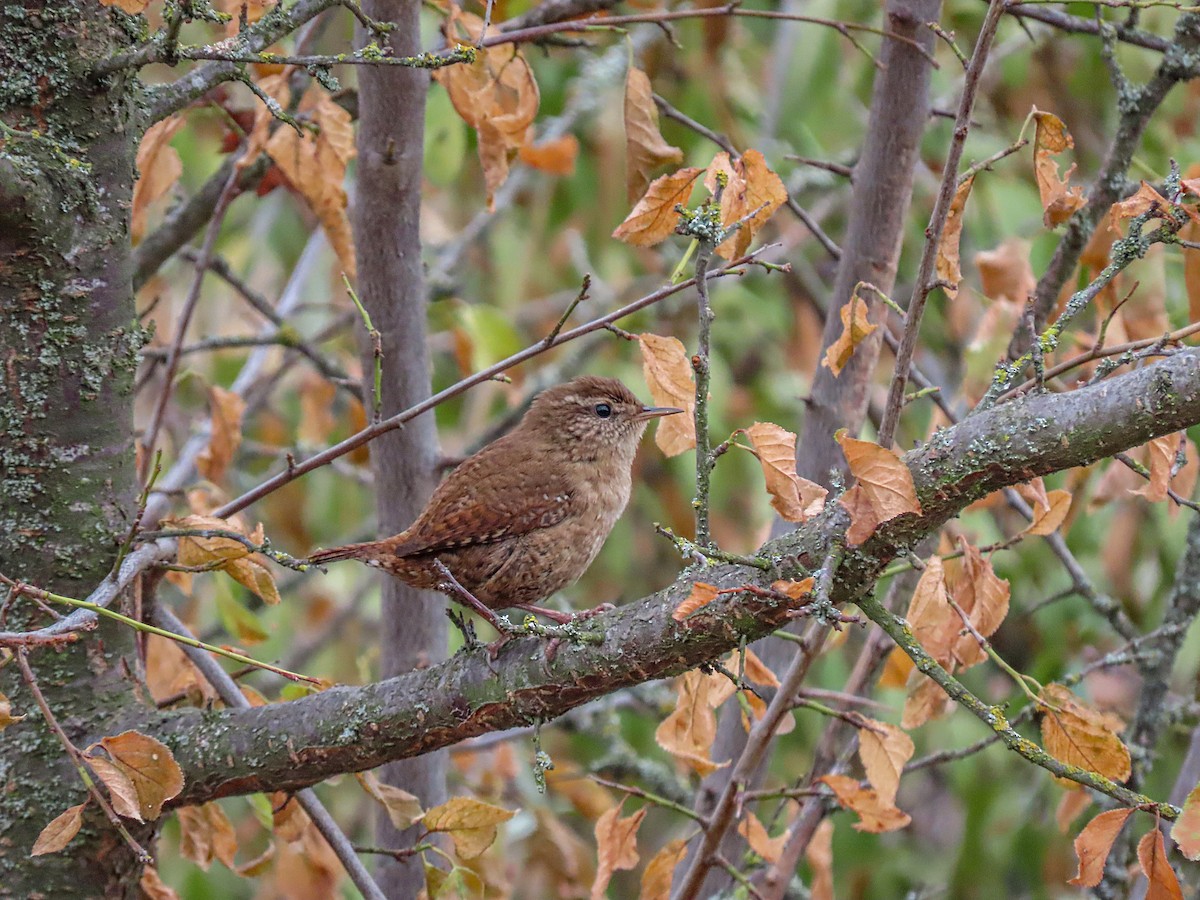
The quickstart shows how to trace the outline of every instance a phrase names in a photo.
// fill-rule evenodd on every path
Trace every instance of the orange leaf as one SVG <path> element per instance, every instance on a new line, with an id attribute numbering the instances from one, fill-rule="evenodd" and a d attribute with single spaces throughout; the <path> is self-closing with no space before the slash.
<path id="1" fill-rule="evenodd" d="M 670 900 L 671 889 L 674 871 L 686 855 L 687 841 L 680 839 L 669 841 L 650 861 L 642 874 L 639 900 Z"/>
<path id="2" fill-rule="evenodd" d="M 1125 219 L 1133 218 L 1154 209 L 1165 214 L 1171 209 L 1171 204 L 1147 183 L 1143 179 L 1137 192 L 1126 199 L 1113 204 L 1110 208 L 1108 214 L 1109 227 L 1113 232 L 1122 233 L 1121 224 Z"/>
<path id="3" fill-rule="evenodd" d="M 139 882 L 139 886 L 147 900 L 179 900 L 179 896 L 176 891 L 164 883 L 158 874 L 156 867 L 148 864 L 143 870 Z"/>
<path id="4" fill-rule="evenodd" d="M 627 74 L 624 99 L 624 125 L 626 137 L 626 178 L 628 202 L 632 203 L 645 194 L 650 182 L 650 172 L 666 163 L 679 164 L 683 158 L 682 150 L 667 143 L 659 131 L 659 115 L 649 78 L 642 70 L 630 65 Z"/>
<path id="5" fill-rule="evenodd" d="M 357 274 L 353 238 L 347 212 L 347 196 L 343 186 L 347 165 L 356 153 L 350 114 L 336 103 L 326 91 L 314 82 L 301 100 L 297 114 L 317 127 L 317 134 L 307 131 L 302 136 L 292 127 L 278 127 L 266 142 L 265 149 L 287 179 L 291 187 L 301 196 L 320 222 L 343 270 L 353 280 Z"/>
<path id="6" fill-rule="evenodd" d="M 141 13 L 146 9 L 149 4 L 149 0 L 101 0 L 101 5 L 113 6 L 131 15 L 136 15 Z"/>
<path id="7" fill-rule="evenodd" d="M 767 489 L 771 496 L 771 505 L 785 521 L 803 522 L 820 512 L 823 507 L 827 491 L 824 487 L 800 477 L 796 473 L 795 447 L 796 435 L 770 422 L 757 422 L 744 431 L 763 470 Z"/>
<path id="8" fill-rule="evenodd" d="M 1078 873 L 1067 883 L 1077 886 L 1095 887 L 1102 878 L 1106 861 L 1117 836 L 1133 810 L 1128 808 L 1110 810 L 1099 814 L 1086 825 L 1074 841 L 1075 852 L 1079 861 Z"/>
<path id="9" fill-rule="evenodd" d="M 184 124 L 184 118 L 177 114 L 153 124 L 143 135 L 137 151 L 136 162 L 138 177 L 132 196 L 130 234 L 133 245 L 139 243 L 145 232 L 148 211 L 148 207 L 167 192 L 178 180 L 182 172 L 182 163 L 177 152 L 169 143 Z"/>
<path id="10" fill-rule="evenodd" d="M 355 775 L 364 790 L 384 807 L 393 826 L 398 830 L 404 830 L 422 817 L 423 813 L 420 801 L 416 796 L 393 785 L 381 782 L 373 772 L 362 772 Z"/>
<path id="11" fill-rule="evenodd" d="M 775 673 L 748 647 L 744 652 L 744 677 L 753 684 L 776 688 L 780 688 L 780 682 Z M 727 668 L 734 672 L 743 671 L 743 666 L 739 659 L 739 652 L 735 652 L 730 656 Z"/>
<path id="12" fill-rule="evenodd" d="M 941 558 L 935 555 L 929 558 L 915 588 L 905 617 L 914 636 L 931 656 L 944 666 L 949 666 L 953 656 L 952 652 L 962 629 L 962 620 L 950 605 L 943 564 Z"/>
<path id="13" fill-rule="evenodd" d="M 1113 716 L 1100 713 L 1083 702 L 1064 686 L 1052 683 L 1043 687 L 1040 697 L 1044 705 L 1040 712 L 1043 741 L 1046 751 L 1064 763 L 1098 773 L 1118 782 L 1124 782 L 1131 773 L 1129 752 L 1114 730 L 1119 721 Z M 1068 789 L 1078 789 L 1077 783 L 1058 779 Z"/>
<path id="14" fill-rule="evenodd" d="M 903 687 L 907 684 L 910 673 L 914 667 L 911 658 L 899 647 L 894 647 L 888 656 L 877 683 L 878 687 L 889 687 L 896 688 Z"/>
<path id="15" fill-rule="evenodd" d="M 579 141 L 574 135 L 568 134 L 558 138 L 535 144 L 529 141 L 522 144 L 519 151 L 521 161 L 532 167 L 553 175 L 568 176 L 574 173 L 579 150 Z"/>
<path id="16" fill-rule="evenodd" d="M 852 546 L 858 546 L 871 536 L 879 525 L 902 514 L 911 513 L 920 514 L 922 510 L 916 495 L 911 473 L 896 453 L 871 442 L 850 438 L 842 428 L 835 436 L 845 455 L 851 472 L 857 479 L 857 483 L 838 500 L 850 512 L 851 524 L 847 532 L 847 541 Z"/>
<path id="17" fill-rule="evenodd" d="M 1175 433 L 1154 439 L 1147 444 L 1148 464 L 1150 476 L 1148 482 L 1131 493 L 1143 496 L 1152 503 L 1167 500 L 1171 471 L 1179 444 L 1179 434 Z"/>
<path id="18" fill-rule="evenodd" d="M 1146 900 L 1183 900 L 1183 895 L 1177 876 L 1169 862 L 1163 836 L 1161 830 L 1155 827 L 1140 839 L 1137 846 L 1137 855 L 1143 871 L 1150 883 L 1146 895 Z"/>
<path id="19" fill-rule="evenodd" d="M 1200 321 L 1200 249 L 1186 247 L 1182 249 L 1184 268 L 1184 282 L 1188 299 L 1189 321 L 1193 322 Z M 1189 221 L 1178 234 L 1183 241 L 1200 242 L 1200 223 Z"/>
<path id="20" fill-rule="evenodd" d="M 215 857 L 232 870 L 236 865 L 237 839 L 233 825 L 219 805 L 213 802 L 195 807 L 181 807 L 176 811 L 180 825 L 180 854 L 206 871 Z"/>
<path id="21" fill-rule="evenodd" d="M 972 258 L 979 272 L 983 293 L 993 301 L 1007 300 L 1023 305 L 1036 286 L 1037 281 L 1030 262 L 1030 242 L 1019 238 L 1010 238 L 993 250 L 978 253 Z"/>
<path id="22" fill-rule="evenodd" d="M 1065 834 L 1074 820 L 1093 803 L 1091 796 L 1086 791 L 1064 791 L 1055 812 L 1055 820 L 1060 832 Z"/>
<path id="23" fill-rule="evenodd" d="M 704 184 L 715 197 L 718 186 L 717 174 L 724 174 L 726 183 L 721 193 L 721 221 L 725 228 L 740 222 L 739 228 L 716 248 L 717 254 L 727 259 L 737 258 L 746 252 L 754 236 L 787 199 L 786 189 L 777 174 L 770 170 L 763 155 L 758 150 L 748 149 L 738 160 L 731 160 L 727 152 L 718 153 L 708 168 Z"/>
<path id="24" fill-rule="evenodd" d="M 915 671 L 910 675 L 909 686 L 901 719 L 901 727 L 907 730 L 911 730 L 933 719 L 939 718 L 949 713 L 954 707 L 954 702 L 935 681 L 921 673 Z"/>
<path id="25" fill-rule="evenodd" d="M 421 822 L 428 831 L 448 833 L 454 842 L 456 853 L 462 859 L 474 859 L 484 852 L 495 840 L 498 825 L 512 818 L 516 813 L 488 803 L 467 797 L 455 797 L 427 811 Z"/>
<path id="26" fill-rule="evenodd" d="M 1069 491 L 1058 489 L 1045 493 L 1045 504 L 1034 504 L 1034 517 L 1030 525 L 1024 530 L 1026 534 L 1046 536 L 1053 533 L 1062 525 L 1070 511 L 1072 501 L 1072 497 Z"/>
<path id="27" fill-rule="evenodd" d="M 812 577 L 808 577 L 800 581 L 787 581 L 781 580 L 773 582 L 771 586 L 772 589 L 786 595 L 791 599 L 796 600 L 802 599 L 811 593 L 815 584 L 815 579 Z"/>
<path id="28" fill-rule="evenodd" d="M 665 417 L 659 420 L 654 441 L 666 456 L 674 456 L 694 447 L 696 442 L 694 417 L 695 397 L 690 360 L 682 343 L 676 338 L 644 333 L 637 336 L 642 356 L 644 377 L 656 405 L 680 407 L 686 411 L 682 414 Z"/>
<path id="29" fill-rule="evenodd" d="M 179 794 L 184 784 L 183 774 L 168 747 L 158 740 L 136 731 L 131 730 L 112 737 L 106 737 L 88 747 L 83 754 L 90 764 L 109 763 L 128 779 L 136 793 L 138 816 L 132 816 L 141 820 L 154 820 L 160 815 L 163 803 Z M 98 755 L 97 748 L 101 748 L 109 755 L 107 760 Z"/>
<path id="30" fill-rule="evenodd" d="M 825 817 L 815 830 L 807 848 L 805 854 L 813 873 L 809 891 L 810 900 L 834 900 L 833 875 L 833 856 L 832 839 L 834 826 L 831 819 Z"/>
<path id="31" fill-rule="evenodd" d="M 910 816 L 892 805 L 881 800 L 873 789 L 862 789 L 856 779 L 843 775 L 825 775 L 816 780 L 826 784 L 833 790 L 839 804 L 843 807 L 854 812 L 860 817 L 860 821 L 854 824 L 854 828 L 859 831 L 874 833 L 883 833 L 897 830 L 906 826 L 911 820 Z"/>
<path id="32" fill-rule="evenodd" d="M 675 206 L 686 206 L 692 192 L 696 178 L 704 170 L 694 167 L 684 167 L 674 173 L 662 176 L 654 180 L 626 218 L 612 233 L 612 237 L 634 246 L 647 247 L 657 244 L 673 233 L 680 218 Z"/>
<path id="33" fill-rule="evenodd" d="M 82 823 L 82 814 L 85 804 L 80 804 L 69 808 L 49 822 L 39 834 L 30 852 L 30 856 L 37 856 L 57 852 L 65 848 L 78 832 Z"/>
<path id="34" fill-rule="evenodd" d="M 737 832 L 744 837 L 752 850 L 767 862 L 772 864 L 777 863 L 788 838 L 787 831 L 777 837 L 771 839 L 765 827 L 753 812 L 747 811 L 743 820 L 738 824 Z"/>
<path id="35" fill-rule="evenodd" d="M 1196 785 L 1188 795 L 1183 805 L 1181 814 L 1172 825 L 1170 834 L 1182 853 L 1189 859 L 1195 861 L 1200 859 L 1200 785 Z"/>
<path id="36" fill-rule="evenodd" d="M 511 46 L 495 46 L 479 52 L 474 63 L 445 67 L 436 71 L 432 77 L 446 88 L 455 109 L 466 123 L 477 131 L 478 153 L 483 169 L 489 210 L 494 210 L 494 194 L 508 178 L 510 158 L 524 145 L 529 126 L 534 122 L 540 103 L 540 94 L 531 68 L 518 50 Z M 469 33 L 474 31 L 477 37 L 481 22 L 475 17 L 459 13 L 447 22 L 447 36 L 452 42 L 458 39 L 452 36 L 454 23 L 465 24 Z"/>
<path id="37" fill-rule="evenodd" d="M 888 805 L 894 805 L 900 779 L 904 766 L 912 756 L 915 748 L 910 736 L 897 726 L 866 718 L 865 723 L 858 728 L 859 744 L 859 753 L 869 782 L 875 790 L 880 801 Z"/>
<path id="38" fill-rule="evenodd" d="M 695 582 L 687 598 L 680 603 L 672 613 L 672 618 L 678 622 L 683 622 L 694 612 L 712 602 L 718 594 L 718 588 L 714 585 L 702 582 Z"/>
<path id="39" fill-rule="evenodd" d="M 1064 177 L 1060 177 L 1058 161 L 1054 158 L 1066 150 L 1074 147 L 1074 143 L 1063 122 L 1053 114 L 1035 110 L 1036 130 L 1034 158 L 1035 174 L 1044 211 L 1044 223 L 1047 228 L 1053 228 L 1069 219 L 1086 201 L 1080 187 L 1068 187 L 1075 165 L 1071 166 Z"/>
<path id="40" fill-rule="evenodd" d="M 939 279 L 947 284 L 942 287 L 952 300 L 956 295 L 962 278 L 960 259 L 960 243 L 963 224 L 963 213 L 975 176 L 971 175 L 958 185 L 949 210 L 937 250 L 936 271 Z"/>
<path id="41" fill-rule="evenodd" d="M 21 721 L 26 717 L 23 715 L 12 716 L 11 712 L 11 704 L 9 698 L 0 692 L 0 731 L 9 726 Z"/>
<path id="42" fill-rule="evenodd" d="M 619 815 L 624 801 L 619 805 L 603 814 L 596 823 L 595 830 L 598 852 L 598 867 L 591 891 L 591 900 L 602 900 L 605 896 L 607 887 L 614 871 L 633 869 L 640 859 L 636 848 L 636 837 L 638 829 L 649 808 L 645 806 L 629 817 L 621 819 Z"/>
<path id="43" fill-rule="evenodd" d="M 958 576 L 950 584 L 949 589 L 956 602 L 966 615 L 972 626 L 985 638 L 990 637 L 1002 623 L 1009 609 L 1010 589 L 1008 582 L 996 576 L 990 562 L 984 559 L 979 550 L 960 536 L 958 542 L 963 554 Z M 958 636 L 953 646 L 953 656 L 963 669 L 983 662 L 988 656 L 974 635 L 969 633 Z"/>
<path id="44" fill-rule="evenodd" d="M 710 699 L 712 683 L 703 673 L 693 669 L 678 680 L 678 696 L 676 708 L 656 729 L 655 739 L 662 748 L 702 776 L 728 765 L 728 761 L 717 765 L 711 758 L 711 748 L 716 735 L 716 719 Z"/>
<path id="45" fill-rule="evenodd" d="M 829 346 L 822 361 L 822 366 L 829 368 L 835 377 L 839 376 L 843 368 L 847 365 L 856 349 L 862 341 L 878 328 L 878 325 L 870 322 L 868 316 L 868 304 L 856 288 L 849 302 L 842 306 L 839 313 L 843 328 L 837 340 Z"/>
<path id="46" fill-rule="evenodd" d="M 245 401 L 237 394 L 213 385 L 209 390 L 209 403 L 211 419 L 211 432 L 208 445 L 196 458 L 197 468 L 204 477 L 215 483 L 221 482 L 242 440 L 241 430 Z"/>

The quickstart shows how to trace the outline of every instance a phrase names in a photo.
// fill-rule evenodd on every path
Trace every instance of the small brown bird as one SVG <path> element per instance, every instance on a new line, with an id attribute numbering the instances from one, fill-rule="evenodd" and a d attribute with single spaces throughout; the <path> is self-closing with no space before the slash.
<path id="1" fill-rule="evenodd" d="M 491 610 L 516 607 L 565 621 L 572 617 L 531 605 L 576 581 L 593 561 L 630 498 L 633 462 L 637 446 L 650 419 L 683 411 L 672 407 L 647 407 L 618 379 L 583 376 L 540 393 L 517 427 L 461 463 L 439 485 L 421 515 L 407 530 L 390 538 L 320 551 L 309 559 L 316 564 L 351 558 L 384 570 L 415 587 L 440 590 L 473 607 L 499 629 Z"/>

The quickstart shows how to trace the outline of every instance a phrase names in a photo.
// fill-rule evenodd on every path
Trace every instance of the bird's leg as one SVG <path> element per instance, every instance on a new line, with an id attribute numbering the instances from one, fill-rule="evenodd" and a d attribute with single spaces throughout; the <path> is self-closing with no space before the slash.
<path id="1" fill-rule="evenodd" d="M 489 654 L 494 659 L 502 646 L 516 634 L 510 625 L 503 624 L 491 609 L 485 605 L 460 583 L 447 566 L 440 559 L 434 559 L 434 565 L 445 580 L 439 587 L 443 591 L 456 597 L 486 620 L 501 636 L 500 640 L 488 645 Z"/>

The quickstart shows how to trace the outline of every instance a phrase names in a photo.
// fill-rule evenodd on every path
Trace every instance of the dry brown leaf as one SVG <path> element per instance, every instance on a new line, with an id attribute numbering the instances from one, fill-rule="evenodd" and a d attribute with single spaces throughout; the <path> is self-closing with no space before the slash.
<path id="1" fill-rule="evenodd" d="M 1045 536 L 1053 533 L 1062 525 L 1071 510 L 1072 496 L 1069 491 L 1057 489 L 1045 493 L 1045 504 L 1034 504 L 1034 518 L 1024 533 L 1028 534 Z"/>
<path id="2" fill-rule="evenodd" d="M 858 751 L 868 780 L 883 803 L 894 806 L 900 779 L 904 766 L 914 753 L 914 745 L 909 735 L 897 726 L 867 718 L 858 730 L 859 742 Z"/>
<path id="3" fill-rule="evenodd" d="M 11 714 L 11 704 L 9 698 L 0 692 L 0 731 L 9 726 L 21 721 L 26 717 L 22 715 L 15 716 Z"/>
<path id="4" fill-rule="evenodd" d="M 84 752 L 84 756 L 93 767 L 100 763 L 105 769 L 109 764 L 126 778 L 136 791 L 136 809 L 140 815 L 130 816 L 142 821 L 158 819 L 163 803 L 178 795 L 184 784 L 183 774 L 168 747 L 156 739 L 131 729 L 115 736 L 102 738 L 100 742 L 90 745 Z M 107 760 L 99 755 L 98 747 L 108 754 Z"/>
<path id="5" fill-rule="evenodd" d="M 659 243 L 673 233 L 680 217 L 675 206 L 686 207 L 698 175 L 704 170 L 694 167 L 684 167 L 673 173 L 659 177 L 653 181 L 625 219 L 612 233 L 612 237 L 634 246 L 649 247 Z"/>
<path id="6" fill-rule="evenodd" d="M 1118 782 L 1124 782 L 1131 773 L 1129 752 L 1114 729 L 1114 717 L 1100 713 L 1086 704 L 1063 685 L 1051 683 L 1043 687 L 1040 697 L 1044 705 L 1040 712 L 1043 743 L 1047 752 L 1064 763 L 1098 773 Z M 1067 789 L 1082 789 L 1074 781 L 1058 779 Z"/>
<path id="7" fill-rule="evenodd" d="M 381 782 L 372 772 L 356 773 L 356 778 L 367 793 L 385 807 L 389 818 L 395 828 L 402 831 L 410 826 L 424 814 L 419 798 L 414 795 L 395 786 Z"/>
<path id="8" fill-rule="evenodd" d="M 730 764 L 727 762 L 717 764 L 711 758 L 711 748 L 716 735 L 716 718 L 710 698 L 712 683 L 703 673 L 693 669 L 677 681 L 678 696 L 676 708 L 656 729 L 655 738 L 659 746 L 703 776 Z"/>
<path id="9" fill-rule="evenodd" d="M 532 69 L 516 47 L 502 44 L 479 51 L 474 62 L 445 67 L 435 71 L 433 77 L 445 87 L 457 113 L 478 134 L 478 153 L 483 169 L 489 210 L 494 210 L 494 195 L 508 178 L 510 160 L 525 142 L 529 128 L 535 120 L 540 103 L 540 94 Z M 477 40 L 483 24 L 479 18 L 454 9 L 446 27 L 446 36 L 452 42 L 458 41 L 456 27 L 462 26 L 472 41 Z"/>
<path id="10" fill-rule="evenodd" d="M 574 173 L 579 152 L 579 141 L 574 135 L 568 134 L 557 138 L 544 141 L 535 144 L 528 140 L 520 146 L 519 157 L 522 162 L 546 173 L 559 176 L 569 176 Z"/>
<path id="11" fill-rule="evenodd" d="M 748 149 L 739 159 L 731 160 L 727 152 L 718 153 L 708 168 L 705 180 L 706 188 L 715 196 L 718 189 L 718 174 L 723 175 L 726 183 L 721 191 L 721 225 L 727 228 L 740 221 L 739 227 L 715 249 L 717 254 L 731 260 L 744 255 L 755 235 L 781 205 L 787 201 L 787 194 L 780 177 L 769 168 L 763 155 L 758 150 Z"/>
<path id="12" fill-rule="evenodd" d="M 1148 467 L 1150 475 L 1148 482 L 1131 493 L 1143 496 L 1150 502 L 1159 502 L 1167 500 L 1171 473 L 1179 443 L 1179 433 L 1174 433 L 1154 439 L 1147 444 Z"/>
<path id="13" fill-rule="evenodd" d="M 883 670 L 876 685 L 883 687 L 901 688 L 907 685 L 910 674 L 914 667 L 911 658 L 899 647 L 894 647 L 885 661 Z"/>
<path id="14" fill-rule="evenodd" d="M 613 872 L 635 868 L 639 860 L 636 844 L 637 831 L 649 807 L 643 807 L 629 817 L 620 818 L 620 812 L 623 807 L 623 803 L 602 815 L 594 827 L 598 853 L 598 864 L 596 876 L 591 889 L 591 900 L 603 900 Z"/>
<path id="15" fill-rule="evenodd" d="M 702 582 L 695 582 L 687 598 L 680 603 L 672 613 L 672 618 L 678 622 L 683 622 L 694 612 L 712 602 L 718 594 L 719 589 L 714 585 Z"/>
<path id="16" fill-rule="evenodd" d="M 911 730 L 931 720 L 943 717 L 953 710 L 955 706 L 954 702 L 938 684 L 927 676 L 914 669 L 910 675 L 907 693 L 900 724 L 905 730 Z"/>
<path id="17" fill-rule="evenodd" d="M 197 468 L 204 477 L 215 483 L 221 483 L 242 440 L 242 421 L 246 402 L 237 394 L 217 386 L 211 386 L 208 393 L 211 422 L 211 431 L 208 446 L 197 455 L 196 462 Z"/>
<path id="18" fill-rule="evenodd" d="M 815 584 L 815 580 L 812 576 L 799 581 L 789 581 L 781 580 L 773 582 L 771 586 L 772 589 L 786 595 L 791 599 L 798 600 L 805 598 L 812 592 Z"/>
<path id="19" fill-rule="evenodd" d="M 1172 825 L 1170 835 L 1185 857 L 1194 861 L 1200 859 L 1200 785 L 1196 785 L 1188 795 L 1183 804 L 1181 814 Z"/>
<path id="20" fill-rule="evenodd" d="M 952 300 L 956 295 L 962 278 L 960 258 L 960 244 L 963 225 L 963 213 L 975 176 L 971 175 L 958 185 L 950 206 L 937 250 L 936 263 L 936 274 L 943 283 L 943 289 Z"/>
<path id="21" fill-rule="evenodd" d="M 796 435 L 775 424 L 767 422 L 755 422 L 752 426 L 744 430 L 761 465 L 772 506 L 786 522 L 803 522 L 820 512 L 823 508 L 827 492 L 825 488 L 797 475 L 795 455 Z"/>
<path id="22" fill-rule="evenodd" d="M 659 116 L 650 81 L 645 72 L 631 65 L 627 72 L 624 100 L 624 123 L 626 139 L 626 178 L 628 203 L 633 203 L 644 195 L 651 179 L 650 175 L 658 167 L 669 163 L 678 164 L 683 160 L 682 150 L 667 143 L 659 131 Z"/>
<path id="23" fill-rule="evenodd" d="M 744 671 L 745 679 L 754 684 L 776 688 L 780 688 L 780 681 L 774 672 L 756 655 L 752 649 L 746 648 L 744 652 L 744 664 L 742 660 L 743 652 L 738 650 L 730 656 L 727 666 L 733 672 Z"/>
<path id="24" fill-rule="evenodd" d="M 1006 300 L 1023 306 L 1028 296 L 1035 290 L 1037 282 L 1030 261 L 1031 242 L 1017 238 L 1010 238 L 993 250 L 977 253 L 973 259 L 980 276 L 983 293 L 990 299 L 996 301 Z"/>
<path id="25" fill-rule="evenodd" d="M 85 804 L 80 804 L 69 808 L 49 822 L 39 834 L 30 852 L 30 856 L 37 856 L 57 852 L 65 848 L 78 832 L 82 823 L 82 814 Z"/>
<path id="26" fill-rule="evenodd" d="M 161 880 L 154 865 L 148 865 L 144 868 L 138 884 L 147 900 L 180 900 L 179 895 Z"/>
<path id="27" fill-rule="evenodd" d="M 311 823 L 310 818 L 293 795 L 282 792 L 274 792 L 269 795 L 272 811 L 272 825 L 274 834 L 286 844 L 296 843 L 302 840 Z"/>
<path id="28" fill-rule="evenodd" d="M 1177 876 L 1169 862 L 1162 832 L 1158 827 L 1154 827 L 1138 841 L 1137 856 L 1143 872 L 1148 879 L 1149 885 L 1146 895 L 1146 900 L 1183 900 L 1182 890 Z"/>
<path id="29" fill-rule="evenodd" d="M 204 566 L 221 570 L 258 596 L 265 602 L 272 605 L 281 600 L 271 572 L 261 562 L 251 557 L 251 551 L 239 541 L 222 536 L 206 537 L 197 535 L 179 538 L 178 562 L 186 566 Z M 220 530 L 246 534 L 236 521 L 201 515 L 189 515 L 176 520 L 164 520 L 164 525 L 181 530 Z M 254 532 L 245 536 L 254 544 L 261 545 L 265 540 L 261 522 Z"/>
<path id="30" fill-rule="evenodd" d="M 149 4 L 149 0 L 100 0 L 102 5 L 115 7 L 130 15 L 136 15 L 141 13 L 146 9 Z"/>
<path id="31" fill-rule="evenodd" d="M 752 850 L 770 864 L 777 863 L 789 836 L 786 831 L 782 834 L 774 838 L 770 837 L 765 827 L 752 811 L 747 810 L 744 819 L 737 825 L 737 832 L 744 837 Z"/>
<path id="32" fill-rule="evenodd" d="M 944 666 L 951 666 L 954 648 L 962 628 L 962 620 L 950 605 L 943 563 L 940 557 L 934 555 L 929 558 L 915 588 L 905 617 L 915 638 L 934 659 Z"/>
<path id="33" fill-rule="evenodd" d="M 353 280 L 356 274 L 353 238 L 347 213 L 347 196 L 343 186 L 347 164 L 356 152 L 350 114 L 336 103 L 326 91 L 314 82 L 299 103 L 298 117 L 309 122 L 318 129 L 316 134 L 306 130 L 301 136 L 293 127 L 278 127 L 266 142 L 265 149 L 296 192 L 301 196 L 320 222 L 345 273 Z"/>
<path id="34" fill-rule="evenodd" d="M 873 442 L 851 439 L 843 428 L 835 436 L 845 455 L 851 472 L 858 482 L 838 500 L 850 512 L 851 523 L 847 533 L 847 541 L 852 546 L 858 546 L 873 534 L 880 524 L 907 513 L 921 514 L 922 510 L 916 495 L 911 473 L 896 453 Z"/>
<path id="35" fill-rule="evenodd" d="M 233 825 L 219 805 L 213 802 L 196 807 L 182 807 L 176 810 L 180 825 L 180 854 L 207 871 L 214 857 L 232 870 L 236 870 L 237 837 Z"/>
<path id="36" fill-rule="evenodd" d="M 267 605 L 277 605 L 281 600 L 271 572 L 255 559 L 248 557 L 227 562 L 221 569 L 231 577 L 256 595 Z"/>
<path id="37" fill-rule="evenodd" d="M 1200 249 L 1190 248 L 1183 248 L 1184 276 L 1184 282 L 1188 300 L 1188 312 L 1190 323 L 1200 321 Z M 1192 242 L 1200 242 L 1200 223 L 1189 221 L 1180 232 L 1179 236 L 1182 240 Z"/>
<path id="38" fill-rule="evenodd" d="M 843 807 L 856 813 L 861 819 L 852 826 L 857 830 L 872 833 L 883 833 L 897 830 L 906 826 L 911 820 L 910 816 L 892 805 L 882 801 L 873 789 L 863 789 L 856 779 L 843 775 L 825 775 L 816 780 L 828 785 L 834 792 L 839 804 Z"/>
<path id="39" fill-rule="evenodd" d="M 145 234 L 149 206 L 166 193 L 178 180 L 182 172 L 182 163 L 177 152 L 169 143 L 185 122 L 183 115 L 176 114 L 154 124 L 143 134 L 136 156 L 138 179 L 135 185 L 131 205 L 130 237 L 133 244 L 137 245 Z"/>
<path id="40" fill-rule="evenodd" d="M 832 820 L 826 816 L 818 825 L 805 851 L 806 858 L 812 870 L 812 880 L 809 886 L 809 900 L 834 900 L 833 873 L 833 855 L 832 840 L 834 825 Z"/>
<path id="41" fill-rule="evenodd" d="M 422 820 L 424 827 L 431 832 L 448 833 L 454 842 L 456 853 L 462 859 L 473 859 L 483 853 L 495 841 L 498 825 L 512 818 L 515 812 L 469 797 L 455 797 L 427 811 Z"/>
<path id="42" fill-rule="evenodd" d="M 1133 810 L 1128 808 L 1111 810 L 1098 814 L 1084 827 L 1074 841 L 1075 852 L 1079 861 L 1078 872 L 1068 883 L 1076 886 L 1093 887 L 1099 883 L 1103 875 L 1105 864 L 1114 842 L 1121 829 Z"/>
<path id="43" fill-rule="evenodd" d="M 1171 204 L 1152 187 L 1143 180 L 1135 193 L 1126 199 L 1113 204 L 1110 208 L 1107 216 L 1109 228 L 1118 234 L 1122 233 L 1121 223 L 1126 219 L 1133 218 L 1154 209 L 1166 214 L 1171 208 Z"/>
<path id="44" fill-rule="evenodd" d="M 670 900 L 671 890 L 674 871 L 686 855 L 687 842 L 681 839 L 669 841 L 650 861 L 642 874 L 639 900 Z"/>
<path id="45" fill-rule="evenodd" d="M 996 576 L 990 562 L 984 558 L 978 549 L 959 536 L 958 543 L 963 555 L 957 576 L 949 584 L 950 593 L 977 632 L 985 638 L 990 638 L 1007 616 L 1010 598 L 1010 587 L 1008 582 Z M 960 634 L 953 645 L 952 654 L 960 667 L 965 669 L 982 662 L 988 657 L 974 634 Z"/>
<path id="46" fill-rule="evenodd" d="M 1086 809 L 1092 804 L 1092 797 L 1085 791 L 1066 791 L 1061 794 L 1060 800 L 1055 812 L 1055 821 L 1061 834 L 1066 834 L 1072 822 Z"/>
<path id="47" fill-rule="evenodd" d="M 140 821 L 145 821 L 140 809 L 137 791 L 131 779 L 115 764 L 104 758 L 89 758 L 88 762 L 93 772 L 108 790 L 111 806 L 117 814 Z"/>
<path id="48" fill-rule="evenodd" d="M 637 336 L 642 356 L 644 376 L 656 406 L 674 406 L 684 409 L 684 413 L 660 418 L 656 429 L 655 442 L 666 456 L 674 456 L 695 447 L 696 440 L 694 415 L 695 395 L 690 360 L 682 343 L 676 338 L 644 333 Z"/>
<path id="49" fill-rule="evenodd" d="M 1074 142 L 1061 119 L 1050 113 L 1035 110 L 1036 130 L 1034 155 L 1035 173 L 1044 212 L 1044 223 L 1047 228 L 1053 228 L 1069 219 L 1086 202 L 1081 187 L 1069 187 L 1070 178 L 1075 169 L 1074 163 L 1061 178 L 1056 155 L 1074 147 Z"/>
<path id="50" fill-rule="evenodd" d="M 829 346 L 822 361 L 822 366 L 830 369 L 836 378 L 852 358 L 853 354 L 862 341 L 878 328 L 878 325 L 870 322 L 868 316 L 868 303 L 856 290 L 848 303 L 842 306 L 839 313 L 842 323 L 842 331 L 836 341 Z"/>

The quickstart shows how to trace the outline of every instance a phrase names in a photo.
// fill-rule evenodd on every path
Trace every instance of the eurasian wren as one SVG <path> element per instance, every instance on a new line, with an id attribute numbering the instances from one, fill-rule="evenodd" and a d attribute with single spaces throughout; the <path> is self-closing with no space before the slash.
<path id="1" fill-rule="evenodd" d="M 441 590 L 469 604 L 472 596 L 482 604 L 478 610 L 496 625 L 489 610 L 516 607 L 547 614 L 561 622 L 570 617 L 531 606 L 577 580 L 594 560 L 630 497 L 633 462 L 637 446 L 650 419 L 683 411 L 672 407 L 645 407 L 625 385 L 616 379 L 584 376 L 539 393 L 518 426 L 461 463 L 438 486 L 423 512 L 407 530 L 390 538 L 320 551 L 309 559 L 316 564 L 351 558 L 384 570 L 415 587 Z M 470 596 L 461 596 L 446 576 L 446 569 Z"/>

